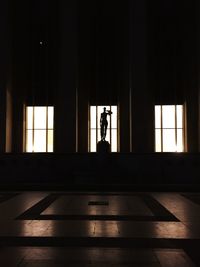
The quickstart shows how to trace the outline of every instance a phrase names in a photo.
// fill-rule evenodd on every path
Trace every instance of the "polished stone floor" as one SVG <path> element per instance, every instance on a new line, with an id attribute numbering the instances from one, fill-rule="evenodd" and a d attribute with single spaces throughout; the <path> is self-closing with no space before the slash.
<path id="1" fill-rule="evenodd" d="M 200 266 L 200 193 L 174 193 L 142 192 L 73 192 L 0 192 L 0 267 L 11 267 L 15 266 L 26 267 L 94 266 L 101 267 L 107 266 L 168 267 L 185 267 Z"/>

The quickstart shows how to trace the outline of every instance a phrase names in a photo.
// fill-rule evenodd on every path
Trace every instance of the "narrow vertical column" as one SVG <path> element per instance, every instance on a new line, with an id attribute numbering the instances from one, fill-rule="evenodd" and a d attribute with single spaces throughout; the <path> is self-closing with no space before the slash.
<path id="1" fill-rule="evenodd" d="M 13 34 L 12 59 L 12 87 L 11 91 L 13 101 L 12 102 L 12 152 L 18 153 L 23 152 L 23 124 L 24 114 L 25 92 L 29 85 L 29 70 L 30 62 L 29 57 L 30 53 L 29 32 L 30 28 L 29 13 L 29 3 L 24 0 L 19 3 L 12 3 L 12 7 L 13 11 L 12 16 L 12 30 Z"/>
<path id="2" fill-rule="evenodd" d="M 0 153 L 4 153 L 6 150 L 6 139 L 7 139 L 7 142 L 11 142 L 11 138 L 8 134 L 9 140 L 6 137 L 6 115 L 8 114 L 6 107 L 7 91 L 10 85 L 11 81 L 11 68 L 10 70 L 11 62 L 11 5 L 10 1 L 4 0 L 2 2 L 1 0 L 0 17 L 0 32 L 1 36 L 0 49 L 0 59 L 1 57 L 0 64 Z M 8 152 L 10 149 L 8 146 L 7 148 Z"/>
<path id="3" fill-rule="evenodd" d="M 198 77 L 198 152 L 200 152 L 200 48 L 199 50 L 198 48 L 197 54 L 198 62 L 197 67 L 198 65 L 197 79 Z M 197 6 L 196 7 L 197 28 L 197 33 L 198 31 L 197 40 L 197 47 L 199 48 L 200 46 L 200 19 L 199 15 L 200 9 L 200 4 L 198 0 L 196 3 Z"/>
<path id="4" fill-rule="evenodd" d="M 79 95 L 78 100 L 78 152 L 84 152 L 84 153 L 88 152 L 89 136 L 89 100 L 87 87 L 83 87 L 80 85 Z"/>
<path id="5" fill-rule="evenodd" d="M 60 0 L 58 6 L 58 46 L 57 50 L 58 56 L 58 87 L 55 95 L 56 99 L 55 108 L 55 135 L 54 152 L 76 152 L 76 111 L 77 113 L 76 106 L 77 98 L 76 94 L 77 78 L 77 14 L 77 1 L 73 0 L 68 1 Z"/>
<path id="6" fill-rule="evenodd" d="M 122 92 L 119 93 L 119 117 L 120 121 L 119 125 L 120 129 L 120 147 L 119 151 L 123 153 L 131 152 L 130 151 L 130 108 L 129 95 L 129 91 L 128 84 L 126 88 L 125 86 L 122 91 Z"/>
<path id="7" fill-rule="evenodd" d="M 118 90 L 119 119 L 119 134 L 120 140 L 119 145 L 120 143 L 119 151 L 123 153 L 131 152 L 130 143 L 131 143 L 130 136 L 131 133 L 130 128 L 130 108 L 131 104 L 130 99 L 130 91 L 132 80 L 130 79 L 132 76 L 131 69 L 132 67 L 130 58 L 132 54 L 132 35 L 130 34 L 132 31 L 132 13 L 129 5 L 129 1 L 122 1 L 120 5 L 118 5 L 119 14 L 124 14 L 116 19 L 117 33 L 115 37 L 116 38 L 114 44 L 116 47 L 117 52 L 116 55 L 117 60 L 115 64 L 117 67 L 117 75 L 114 76 L 116 81 L 115 85 Z"/>
<path id="8" fill-rule="evenodd" d="M 148 66 L 147 41 L 148 43 L 147 34 L 147 1 L 143 0 L 138 0 L 131 3 L 132 13 L 132 38 L 133 42 L 132 47 L 132 108 L 132 148 L 133 152 L 154 152 L 154 124 L 153 126 L 154 118 L 153 97 L 151 88 L 148 88 L 148 79 L 147 70 Z"/>
<path id="9" fill-rule="evenodd" d="M 0 153 L 4 153 L 5 152 L 6 142 L 6 84 L 5 77 L 1 77 L 0 87 Z M 2 76 L 2 74 L 0 75 L 1 76 Z M 0 48 L 1 50 L 1 46 Z"/>
<path id="10" fill-rule="evenodd" d="M 198 49 L 195 49 L 200 45 L 199 38 L 199 34 L 198 30 L 200 26 L 199 13 L 200 4 L 198 2 L 191 2 L 189 8 L 185 8 L 183 14 L 187 14 L 187 19 L 185 15 L 182 18 L 182 23 L 184 23 L 184 30 L 183 43 L 184 63 L 182 71 L 183 73 L 183 83 L 185 95 L 186 107 L 186 114 L 187 148 L 187 152 L 198 152 L 198 146 L 200 141 L 199 132 L 199 104 L 198 100 L 199 92 L 199 68 L 200 64 L 199 57 L 200 54 Z M 195 15 L 197 16 L 195 19 Z"/>
<path id="11" fill-rule="evenodd" d="M 92 70 L 95 66 L 91 64 L 92 60 L 92 55 L 93 47 L 92 38 L 94 38 L 94 33 L 92 30 L 92 24 L 93 20 L 92 19 L 93 15 L 92 14 L 94 1 L 89 0 L 87 1 L 79 1 L 79 5 L 78 10 L 79 14 L 78 27 L 79 38 L 78 55 L 78 70 L 79 74 L 78 91 L 78 152 L 88 152 L 89 130 L 89 94 L 90 88 L 93 90 L 96 89 L 92 87 Z"/>
<path id="12" fill-rule="evenodd" d="M 198 152 L 198 141 L 199 137 L 198 130 L 198 92 L 197 88 L 192 88 L 189 90 L 187 90 L 188 92 L 186 96 L 186 112 L 187 130 L 186 128 L 187 134 L 187 148 L 188 152 Z"/>

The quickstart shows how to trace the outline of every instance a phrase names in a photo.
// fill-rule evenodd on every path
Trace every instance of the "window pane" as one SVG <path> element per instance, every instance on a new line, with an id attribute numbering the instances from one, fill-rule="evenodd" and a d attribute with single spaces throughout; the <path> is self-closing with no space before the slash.
<path id="1" fill-rule="evenodd" d="M 27 107 L 26 110 L 26 128 L 29 127 L 29 129 L 33 129 L 33 131 L 30 131 L 30 130 L 26 132 L 26 151 L 29 152 L 53 152 L 53 143 L 54 139 L 53 135 L 54 119 L 54 107 L 45 107 L 39 106 L 41 107 L 35 106 L 37 107 Z M 48 126 L 47 124 L 47 111 L 48 112 Z M 34 119 L 34 124 L 33 121 L 33 117 Z M 48 131 L 48 135 L 47 136 L 47 131 Z M 46 144 L 47 142 L 47 146 L 46 148 Z"/>
<path id="2" fill-rule="evenodd" d="M 177 152 L 183 152 L 184 151 L 183 146 L 183 129 L 178 129 L 177 132 Z"/>
<path id="3" fill-rule="evenodd" d="M 162 126 L 163 140 L 161 140 L 161 132 L 157 130 L 155 132 L 155 148 L 156 152 L 162 151 L 165 152 L 183 152 L 184 150 L 184 137 L 183 135 L 184 131 L 183 126 L 184 128 L 183 119 L 183 105 L 166 105 L 162 106 L 155 106 L 155 128 L 159 128 L 160 126 L 160 115 L 162 112 Z M 176 119 L 176 123 L 175 125 L 175 121 Z"/>
<path id="4" fill-rule="evenodd" d="M 45 107 L 34 107 L 34 128 L 37 129 L 46 129 L 46 114 L 47 108 Z"/>
<path id="5" fill-rule="evenodd" d="M 26 110 L 26 128 L 29 129 L 33 129 L 33 107 L 27 107 Z"/>
<path id="6" fill-rule="evenodd" d="M 183 128 L 183 106 L 182 105 L 178 105 L 176 106 L 177 118 L 177 128 Z"/>
<path id="7" fill-rule="evenodd" d="M 46 130 L 35 130 L 34 133 L 34 152 L 46 152 Z"/>
<path id="8" fill-rule="evenodd" d="M 98 106 L 97 109 L 97 128 L 100 128 L 100 122 L 101 114 L 103 111 L 104 106 Z"/>
<path id="9" fill-rule="evenodd" d="M 26 152 L 33 152 L 33 131 L 31 130 L 27 130 L 26 133 Z"/>
<path id="10" fill-rule="evenodd" d="M 161 106 L 155 106 L 155 128 L 161 128 Z"/>
<path id="11" fill-rule="evenodd" d="M 98 143 L 101 139 L 100 129 L 101 128 L 97 129 L 97 141 Z"/>
<path id="12" fill-rule="evenodd" d="M 116 128 L 117 130 L 117 106 L 112 106 L 111 109 L 112 113 L 111 117 L 112 123 L 112 128 Z"/>
<path id="13" fill-rule="evenodd" d="M 110 134 L 111 132 L 109 128 L 108 127 L 106 137 L 106 142 L 107 140 L 110 144 Z"/>
<path id="14" fill-rule="evenodd" d="M 90 127 L 92 128 L 96 128 L 96 106 L 91 106 L 90 109 Z"/>
<path id="15" fill-rule="evenodd" d="M 175 106 L 173 105 L 165 105 L 163 106 L 162 107 L 162 116 L 163 128 L 175 128 Z"/>
<path id="16" fill-rule="evenodd" d="M 156 129 L 155 132 L 155 148 L 156 152 L 161 152 L 162 151 L 161 142 L 161 129 Z"/>
<path id="17" fill-rule="evenodd" d="M 48 107 L 48 129 L 53 129 L 54 121 L 54 108 L 52 107 Z"/>
<path id="18" fill-rule="evenodd" d="M 90 133 L 90 152 L 96 152 L 96 129 L 92 129 Z"/>
<path id="19" fill-rule="evenodd" d="M 111 139 L 112 137 L 111 141 L 112 139 L 111 144 L 111 152 L 117 152 L 117 130 L 116 129 L 112 129 L 111 135 L 112 133 Z"/>
<path id="20" fill-rule="evenodd" d="M 113 115 L 107 115 L 108 126 L 108 130 L 109 129 L 114 126 L 111 125 L 111 116 Z M 106 111 L 111 111 L 111 107 L 110 106 L 106 106 Z"/>
<path id="21" fill-rule="evenodd" d="M 48 130 L 48 152 L 53 152 L 53 141 L 54 139 L 53 134 L 53 130 Z"/>
<path id="22" fill-rule="evenodd" d="M 176 150 L 175 133 L 175 129 L 163 129 L 163 152 L 175 152 Z"/>

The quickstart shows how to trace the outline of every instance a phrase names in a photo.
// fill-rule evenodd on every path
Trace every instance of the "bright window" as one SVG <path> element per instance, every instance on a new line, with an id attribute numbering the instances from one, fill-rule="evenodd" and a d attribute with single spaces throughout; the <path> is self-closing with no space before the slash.
<path id="1" fill-rule="evenodd" d="M 36 106 L 29 106 L 27 107 L 26 108 L 26 127 L 25 131 L 26 143 L 26 152 L 53 152 L 53 140 L 54 112 L 54 108 L 49 106 L 50 107 Z"/>
<path id="2" fill-rule="evenodd" d="M 103 107 L 107 108 L 105 109 L 112 112 L 112 114 L 107 116 L 108 125 L 107 130 L 106 141 L 110 142 L 111 148 L 111 152 L 117 152 L 118 150 L 118 111 L 117 106 L 96 106 L 90 106 L 90 130 L 89 151 L 92 152 L 96 152 L 97 150 L 97 142 L 101 140 L 100 123 L 101 114 L 105 108 Z"/>
<path id="3" fill-rule="evenodd" d="M 183 152 L 184 150 L 184 128 L 183 109 L 183 105 L 156 105 L 155 108 L 155 151 L 158 152 Z"/>

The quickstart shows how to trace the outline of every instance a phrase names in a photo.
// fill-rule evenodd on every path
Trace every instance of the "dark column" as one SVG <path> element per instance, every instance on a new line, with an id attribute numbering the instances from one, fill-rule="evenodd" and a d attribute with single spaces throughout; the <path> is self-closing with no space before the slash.
<path id="1" fill-rule="evenodd" d="M 89 107 L 88 94 L 87 87 L 84 91 L 83 87 L 84 88 L 83 86 L 79 92 L 78 90 L 78 152 L 88 152 L 88 138 L 89 134 L 88 131 L 89 123 L 88 125 L 89 119 Z"/>
<path id="2" fill-rule="evenodd" d="M 12 104 L 12 152 L 23 152 L 24 130 L 24 123 L 23 125 L 24 116 L 25 92 L 28 86 L 29 72 L 29 67 L 30 63 L 29 58 L 29 47 L 30 49 L 29 36 L 30 27 L 29 20 L 29 3 L 25 0 L 18 3 L 12 3 L 13 12 L 12 16 L 13 16 L 13 42 L 12 67 L 12 91 L 11 89 L 13 99 Z M 10 97 L 9 94 L 11 92 L 8 92 L 8 97 Z"/>
<path id="3" fill-rule="evenodd" d="M 58 87 L 56 91 L 55 118 L 55 152 L 76 152 L 76 89 L 77 69 L 76 65 L 77 57 L 77 1 L 72 0 L 70 1 L 60 0 L 58 8 L 59 15 L 58 16 L 59 20 L 58 25 L 59 29 L 58 44 Z"/>
<path id="4" fill-rule="evenodd" d="M 11 83 L 9 83 L 6 93 L 6 147 L 5 151 L 8 152 L 12 152 L 12 101 L 13 103 L 12 98 L 11 87 Z"/>
<path id="5" fill-rule="evenodd" d="M 200 152 L 200 47 L 200 18 L 199 14 L 200 10 L 200 3 L 198 0 L 196 3 L 197 6 L 196 7 L 197 28 L 197 33 L 198 31 L 197 40 L 197 54 L 198 62 L 197 67 L 198 73 L 197 71 L 198 85 L 198 152 Z"/>
<path id="6" fill-rule="evenodd" d="M 10 68 L 11 64 L 11 2 L 8 0 L 2 0 L 0 6 L 0 35 L 1 39 L 0 46 L 0 59 L 1 57 L 0 64 L 0 151 L 1 153 L 5 152 L 6 148 L 6 112 L 7 114 L 6 105 L 7 91 L 10 85 L 11 81 L 11 72 Z M 12 140 L 7 140 L 7 142 Z"/>
<path id="7" fill-rule="evenodd" d="M 92 76 L 93 70 L 96 66 L 92 65 L 93 53 L 93 48 L 94 50 L 92 39 L 94 36 L 92 30 L 93 26 L 92 19 L 94 15 L 93 6 L 95 2 L 88 0 L 90 1 L 79 2 L 79 8 L 78 13 L 79 11 L 78 30 L 79 37 L 78 56 L 78 63 L 79 61 L 78 68 L 79 73 L 78 92 L 78 152 L 88 152 L 88 140 L 89 132 L 88 134 L 89 120 L 89 89 L 94 90 L 92 83 Z"/>
<path id="8" fill-rule="evenodd" d="M 132 10 L 130 10 L 129 1 L 122 1 L 121 5 L 118 7 L 123 16 L 121 19 L 116 19 L 119 20 L 119 24 L 117 24 L 118 32 L 115 43 L 118 43 L 116 56 L 118 61 L 118 67 L 117 65 L 118 75 L 114 78 L 117 80 L 116 87 L 117 89 L 117 84 L 120 88 L 118 90 L 119 118 L 120 148 L 120 152 L 124 153 L 131 152 L 131 132 L 130 125 L 131 111 L 130 92 L 132 84 L 132 61 L 130 60 L 132 56 L 132 23 Z"/>
<path id="9" fill-rule="evenodd" d="M 190 89 L 187 96 L 186 107 L 186 121 L 187 141 L 187 151 L 190 152 L 198 152 L 198 141 L 199 137 L 198 130 L 198 92 L 197 88 L 193 89 Z"/>
<path id="10" fill-rule="evenodd" d="M 131 151 L 130 144 L 130 92 L 129 88 L 125 88 L 120 92 L 119 97 L 119 119 L 120 123 L 119 127 L 120 133 L 119 131 L 120 141 L 120 152 L 124 153 L 129 152 Z"/>
<path id="11" fill-rule="evenodd" d="M 200 152 L 200 80 L 199 83 L 198 88 L 199 86 L 198 91 L 198 152 Z"/>
<path id="12" fill-rule="evenodd" d="M 148 88 L 147 63 L 148 58 L 147 57 L 147 19 L 146 0 L 138 0 L 136 1 L 131 1 L 132 17 L 132 45 L 132 52 L 133 54 L 131 59 L 132 61 L 132 152 L 154 152 L 154 129 L 153 131 L 154 113 L 152 91 Z"/>
<path id="13" fill-rule="evenodd" d="M 199 95 L 199 71 L 200 71 L 198 58 L 200 54 L 199 51 L 199 32 L 198 30 L 200 25 L 198 25 L 199 21 L 199 13 L 198 13 L 200 5 L 198 2 L 192 2 L 191 0 L 190 4 L 189 9 L 187 7 L 184 11 L 186 15 L 182 18 L 182 22 L 184 26 L 184 41 L 183 45 L 184 53 L 184 66 L 183 71 L 184 75 L 183 80 L 183 84 L 185 87 L 186 111 L 186 118 L 187 152 L 199 152 L 199 143 L 200 139 L 199 134 L 199 101 L 198 103 Z"/>

